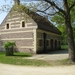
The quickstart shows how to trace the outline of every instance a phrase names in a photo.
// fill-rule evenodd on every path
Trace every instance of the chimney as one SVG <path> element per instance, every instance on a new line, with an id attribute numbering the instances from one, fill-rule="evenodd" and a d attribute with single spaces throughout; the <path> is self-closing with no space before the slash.
<path id="1" fill-rule="evenodd" d="M 20 4 L 20 0 L 14 0 L 14 5 L 19 5 Z"/>

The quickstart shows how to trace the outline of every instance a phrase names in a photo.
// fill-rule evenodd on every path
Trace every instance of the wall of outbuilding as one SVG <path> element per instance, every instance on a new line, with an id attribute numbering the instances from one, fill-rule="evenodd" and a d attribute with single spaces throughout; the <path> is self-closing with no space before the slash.
<path id="1" fill-rule="evenodd" d="M 61 47 L 60 48 L 61 36 L 58 34 L 57 34 L 43 30 L 39 29 L 37 31 L 37 53 L 43 52 L 44 48 L 44 39 L 43 35 L 45 32 L 46 36 L 46 44 L 45 42 L 46 46 L 46 52 L 51 52 L 49 51 L 60 49 Z M 40 40 L 42 40 L 42 45 L 40 47 L 39 43 L 40 45 Z M 52 45 L 51 41 L 52 39 L 53 43 Z M 53 49 L 52 47 L 53 45 Z"/>
<path id="2" fill-rule="evenodd" d="M 22 52 L 31 52 L 36 53 L 36 52 L 35 48 L 36 50 L 35 45 L 36 41 L 33 40 L 36 38 L 35 34 L 37 33 L 35 33 L 37 26 L 36 22 L 32 19 L 30 18 L 28 18 L 28 21 L 25 17 L 24 19 L 25 16 L 21 14 L 21 17 L 18 13 L 17 15 L 15 14 L 16 15 L 12 14 L 14 15 L 8 14 L 7 16 L 2 23 L 0 27 L 0 51 L 5 51 L 5 50 L 3 46 L 5 42 L 10 41 L 17 43 L 16 44 L 15 51 Z M 25 23 L 25 27 L 22 27 L 22 21 L 26 22 Z M 6 27 L 8 23 L 9 25 L 9 29 L 6 29 L 8 28 Z"/>

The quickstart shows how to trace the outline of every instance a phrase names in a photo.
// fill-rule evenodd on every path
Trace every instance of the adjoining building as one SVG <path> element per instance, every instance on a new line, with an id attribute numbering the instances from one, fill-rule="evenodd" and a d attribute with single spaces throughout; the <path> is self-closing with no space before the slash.
<path id="1" fill-rule="evenodd" d="M 3 46 L 6 41 L 14 41 L 16 43 L 16 47 L 15 50 L 21 52 L 31 52 L 35 53 L 48 52 L 48 51 L 60 49 L 61 43 L 60 45 L 61 39 L 61 33 L 57 28 L 53 26 L 51 22 L 46 19 L 45 17 L 41 16 L 38 14 L 24 7 L 24 12 L 22 9 L 21 11 L 17 10 L 17 9 L 21 9 L 18 7 L 17 6 L 17 5 L 23 7 L 20 3 L 20 1 L 18 0 L 13 0 L 16 2 L 14 2 L 15 4 L 14 5 L 8 14 L 3 21 L 0 26 L 0 48 L 3 52 L 4 50 Z M 15 11 L 14 7 L 16 7 L 16 9 Z"/>

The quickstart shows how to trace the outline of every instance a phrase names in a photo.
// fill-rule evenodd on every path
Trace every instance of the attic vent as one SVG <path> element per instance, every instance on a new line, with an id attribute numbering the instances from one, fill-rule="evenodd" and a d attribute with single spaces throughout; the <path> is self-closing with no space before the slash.
<path id="1" fill-rule="evenodd" d="M 20 4 L 20 0 L 14 0 L 14 5 L 19 5 Z"/>

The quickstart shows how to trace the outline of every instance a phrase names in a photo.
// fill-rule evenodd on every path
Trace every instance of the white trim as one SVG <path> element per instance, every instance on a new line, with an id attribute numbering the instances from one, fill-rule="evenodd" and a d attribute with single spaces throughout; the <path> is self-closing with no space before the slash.
<path id="1" fill-rule="evenodd" d="M 11 23 L 9 23 L 7 22 L 4 29 L 8 30 L 11 29 Z M 9 24 L 9 29 L 7 29 L 7 24 Z"/>
<path id="2" fill-rule="evenodd" d="M 23 40 L 32 39 L 34 38 L 7 38 L 3 39 L 0 40 Z"/>
<path id="3" fill-rule="evenodd" d="M 35 48 L 32 46 L 19 46 L 19 48 Z"/>
<path id="4" fill-rule="evenodd" d="M 32 46 L 17 46 L 17 48 L 35 48 Z M 0 46 L 3 48 L 4 48 L 4 46 Z"/>
<path id="5" fill-rule="evenodd" d="M 34 51 L 36 54 L 37 48 L 37 42 L 36 44 L 37 41 L 36 36 L 37 38 L 36 29 L 33 30 L 34 34 L 34 45 L 33 43 L 34 47 Z"/>
<path id="6" fill-rule="evenodd" d="M 20 23 L 20 28 L 27 28 L 27 25 L 25 20 L 21 20 Z M 25 22 L 25 27 L 22 27 L 22 22 Z"/>
<path id="7" fill-rule="evenodd" d="M 15 24 L 17 25 L 11 25 L 11 27 L 15 26 L 20 26 L 20 24 Z M 13 28 L 11 28 L 11 29 L 12 29 Z"/>
<path id="8" fill-rule="evenodd" d="M 30 27 L 26 27 L 22 28 L 23 27 L 19 28 L 12 28 L 8 30 L 16 30 L 23 29 L 26 28 L 24 29 L 28 28 L 32 28 Z M 4 31 L 6 30 L 9 31 L 6 29 L 1 29 L 0 31 Z M 6 26 L 6 25 L 5 24 L 5 26 Z"/>
<path id="9" fill-rule="evenodd" d="M 20 17 L 16 17 L 12 18 L 12 15 L 10 19 L 8 17 L 7 22 L 13 21 L 20 20 Z"/>

